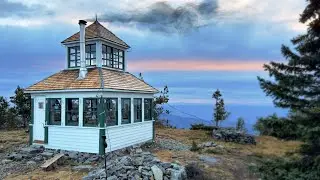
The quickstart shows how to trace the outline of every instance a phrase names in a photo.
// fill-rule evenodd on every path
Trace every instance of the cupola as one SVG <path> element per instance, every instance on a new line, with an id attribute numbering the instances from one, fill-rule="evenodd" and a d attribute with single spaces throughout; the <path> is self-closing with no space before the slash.
<path id="1" fill-rule="evenodd" d="M 80 27 L 80 31 L 74 34 L 60 43 L 66 47 L 66 69 L 80 69 L 79 79 L 82 71 L 85 75 L 85 68 L 98 67 L 113 69 L 122 71 L 126 71 L 126 67 L 125 52 L 130 46 L 106 28 L 96 20 L 91 24 L 87 26 L 85 21 L 81 20 L 79 22 Z M 84 56 L 84 67 L 82 67 L 81 62 L 81 54 L 85 55 Z M 84 39 L 83 48 L 81 48 L 81 36 L 83 33 Z M 83 32 L 81 32 L 82 30 L 83 27 Z M 85 53 L 80 52 L 84 51 Z"/>

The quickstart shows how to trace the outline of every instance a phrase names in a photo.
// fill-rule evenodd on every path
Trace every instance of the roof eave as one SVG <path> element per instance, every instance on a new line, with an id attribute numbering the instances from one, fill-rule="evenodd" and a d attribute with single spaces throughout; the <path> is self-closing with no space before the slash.
<path id="1" fill-rule="evenodd" d="M 51 89 L 43 90 L 30 90 L 26 89 L 25 92 L 26 93 L 34 94 L 43 93 L 56 93 L 73 92 L 127 92 L 134 93 L 151 94 L 156 94 L 160 91 L 151 91 L 133 90 L 128 90 L 116 89 L 98 88 L 92 88 L 90 89 L 63 89 L 49 90 Z"/>
<path id="2" fill-rule="evenodd" d="M 131 48 L 130 46 L 126 44 L 124 45 L 125 44 L 120 44 L 110 40 L 103 38 L 98 37 L 96 38 L 90 38 L 85 40 L 87 41 L 102 40 L 108 42 L 112 44 L 114 44 L 123 48 L 127 49 Z M 71 41 L 66 41 L 67 39 L 61 42 L 62 45 L 67 45 L 77 43 L 81 42 L 79 40 Z"/>

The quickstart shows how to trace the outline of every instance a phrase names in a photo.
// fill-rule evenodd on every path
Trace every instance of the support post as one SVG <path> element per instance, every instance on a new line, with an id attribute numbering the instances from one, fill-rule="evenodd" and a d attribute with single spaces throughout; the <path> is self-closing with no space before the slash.
<path id="1" fill-rule="evenodd" d="M 102 136 L 105 136 L 105 122 L 104 124 L 105 115 L 104 102 L 102 96 L 98 100 L 98 113 L 99 129 L 99 153 L 100 155 L 104 155 L 105 153 L 105 138 Z"/>

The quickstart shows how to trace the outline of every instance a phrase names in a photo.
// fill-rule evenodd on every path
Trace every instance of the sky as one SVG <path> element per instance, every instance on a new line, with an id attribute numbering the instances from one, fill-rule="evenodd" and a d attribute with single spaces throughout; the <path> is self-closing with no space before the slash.
<path id="1" fill-rule="evenodd" d="M 305 0 L 176 0 L 166 1 L 144 0 L 135 1 L 131 0 L 97 0 L 93 1 L 81 0 L 0 0 L 0 96 L 10 97 L 17 86 L 27 87 L 60 70 L 65 69 L 65 48 L 59 43 L 79 30 L 78 19 L 84 19 L 90 22 L 97 16 L 99 21 L 132 47 L 125 53 L 128 64 L 128 71 L 137 74 L 141 72 L 146 82 L 161 90 L 164 86 L 168 85 L 170 98 L 169 103 L 183 109 L 184 106 L 192 107 L 194 115 L 208 120 L 213 112 L 203 112 L 199 107 L 212 107 L 213 101 L 212 94 L 216 89 L 220 89 L 227 105 L 231 107 L 248 107 L 240 109 L 243 114 L 253 114 L 259 117 L 261 110 L 255 113 L 251 108 L 258 107 L 265 107 L 264 113 L 271 113 L 278 110 L 273 109 L 272 99 L 266 96 L 260 88 L 257 80 L 257 76 L 268 78 L 268 74 L 263 69 L 263 64 L 272 61 L 284 61 L 280 51 L 281 44 L 290 45 L 290 39 L 298 35 L 306 32 L 306 26 L 298 22 L 299 16 L 306 4 Z"/>

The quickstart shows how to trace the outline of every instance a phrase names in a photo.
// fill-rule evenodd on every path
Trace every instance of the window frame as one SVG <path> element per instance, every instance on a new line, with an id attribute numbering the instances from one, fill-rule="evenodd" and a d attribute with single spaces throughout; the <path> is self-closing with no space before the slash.
<path id="1" fill-rule="evenodd" d="M 144 102 L 144 121 L 152 121 L 153 119 L 153 99 L 151 98 L 145 98 L 143 104 Z M 149 102 L 150 104 L 150 110 L 149 114 L 150 118 L 146 117 L 146 112 L 147 114 L 146 107 L 146 101 L 151 101 Z"/>
<path id="2" fill-rule="evenodd" d="M 133 109 L 134 113 L 134 123 L 138 122 L 142 122 L 142 98 L 134 98 L 133 101 L 134 111 Z M 138 104 L 136 104 L 136 101 L 140 102 L 140 109 L 138 109 Z M 140 119 L 137 118 L 137 116 L 139 116 L 140 114 Z"/>
<path id="3" fill-rule="evenodd" d="M 80 57 L 80 46 L 71 46 L 73 47 L 68 47 L 68 67 L 71 68 L 76 68 L 80 67 L 81 60 Z M 75 55 L 75 60 L 71 60 L 71 55 Z M 74 61 L 75 62 L 75 66 L 71 66 L 71 61 Z M 71 53 L 71 49 L 73 48 L 75 49 L 75 53 Z M 78 56 L 79 54 L 79 58 L 78 60 Z M 78 63 L 79 61 L 79 65 L 78 67 Z"/>
<path id="4" fill-rule="evenodd" d="M 125 62 L 125 51 L 118 48 L 114 48 L 114 47 L 108 45 L 102 44 L 102 67 L 107 67 L 117 69 L 124 70 Z M 109 53 L 108 52 L 108 48 L 110 48 L 110 53 Z M 108 54 L 110 54 L 110 56 L 108 59 Z M 122 55 L 120 55 L 120 52 L 122 52 Z M 104 58 L 104 54 L 106 54 L 105 56 L 106 58 Z M 104 53 L 104 49 L 105 47 L 105 51 Z M 120 60 L 121 58 L 121 62 Z M 109 62 L 111 63 L 108 63 Z"/>
<path id="5" fill-rule="evenodd" d="M 99 123 L 98 120 L 98 108 L 99 104 L 98 102 L 98 98 L 83 98 L 83 126 L 86 127 L 97 127 Z M 95 115 L 93 113 L 95 113 L 96 117 L 95 123 L 86 123 L 87 119 L 86 121 L 86 113 L 92 113 L 92 115 L 91 116 Z M 91 101 L 91 106 L 92 106 L 92 101 L 95 100 L 96 102 L 96 107 L 91 107 L 90 106 L 91 111 L 85 110 L 87 109 L 86 106 L 86 101 L 89 100 Z M 92 110 L 93 109 L 95 109 L 95 111 Z M 91 121 L 93 121 L 92 118 Z"/>
<path id="6" fill-rule="evenodd" d="M 121 98 L 121 124 L 130 124 L 131 122 L 131 112 L 132 114 L 131 109 L 131 98 Z M 128 114 L 128 120 L 123 121 L 125 120 L 123 118 L 124 116 L 123 117 L 124 111 L 124 101 L 125 101 L 127 100 L 129 101 L 128 105 L 129 103 Z M 126 122 L 127 121 L 129 122 Z"/>
<path id="7" fill-rule="evenodd" d="M 86 67 L 89 66 L 95 66 L 97 65 L 97 61 L 96 52 L 97 52 L 96 45 L 95 43 L 91 44 L 86 44 L 85 47 L 85 61 Z M 89 50 L 90 57 L 88 59 L 87 56 L 87 52 L 88 48 Z M 93 46 L 95 50 L 93 51 L 92 52 L 93 47 L 92 49 Z M 91 55 L 92 53 L 94 57 L 91 57 Z M 88 61 L 90 62 L 88 65 L 87 62 Z M 91 63 L 93 62 L 94 62 L 96 63 Z"/>
<path id="8" fill-rule="evenodd" d="M 60 125 L 61 127 L 62 120 L 62 116 L 61 118 L 62 112 L 62 99 L 60 98 L 47 98 L 46 101 L 47 101 L 47 105 L 46 112 L 48 117 L 47 121 L 47 125 Z M 57 110 L 52 110 L 51 107 L 52 107 L 51 104 L 52 106 L 51 102 L 53 101 L 57 101 L 55 100 L 60 100 L 60 111 L 61 112 L 57 113 L 61 115 L 57 117 L 60 117 L 60 122 L 56 123 L 51 121 L 53 120 L 51 118 L 52 116 L 52 112 Z"/>
<path id="9" fill-rule="evenodd" d="M 80 99 L 78 98 L 66 98 L 65 101 L 65 125 L 68 126 L 79 126 L 79 122 L 80 106 Z M 77 111 L 73 110 L 68 110 L 68 100 L 78 100 L 78 109 Z M 76 111 L 78 116 L 77 119 L 78 117 L 77 123 L 69 123 L 68 118 L 68 113 L 76 113 Z"/>
<path id="10" fill-rule="evenodd" d="M 104 109 L 106 113 L 105 120 L 106 121 L 104 121 L 107 127 L 110 126 L 117 126 L 118 124 L 118 98 L 104 98 L 103 101 L 104 105 Z M 112 100 L 115 100 L 116 103 L 114 104 L 116 105 L 115 110 L 115 119 L 109 121 L 114 121 L 114 123 L 112 124 L 110 123 L 109 125 L 107 118 L 110 117 L 109 114 L 111 111 L 109 109 L 111 108 L 108 108 L 108 105 L 109 101 L 112 102 Z"/>

